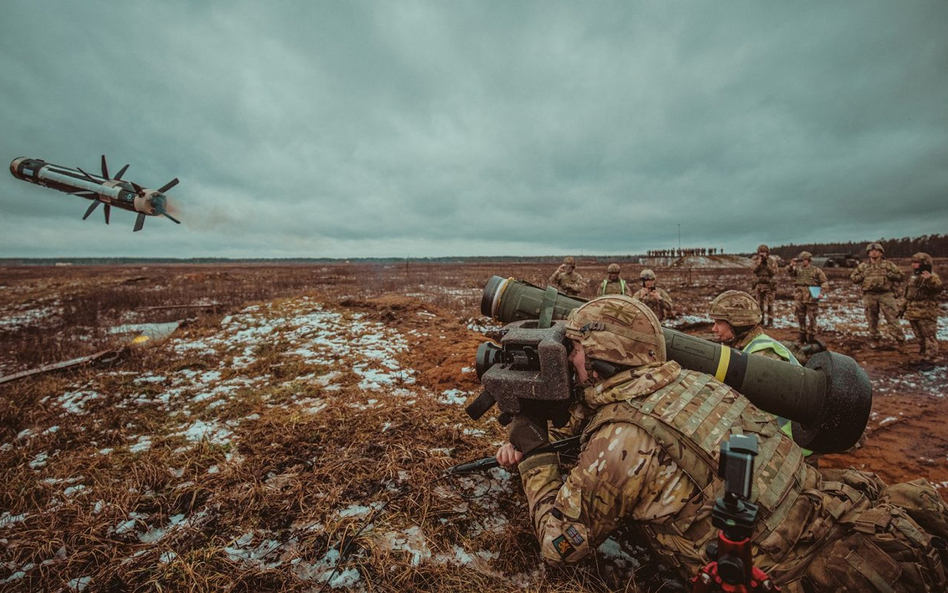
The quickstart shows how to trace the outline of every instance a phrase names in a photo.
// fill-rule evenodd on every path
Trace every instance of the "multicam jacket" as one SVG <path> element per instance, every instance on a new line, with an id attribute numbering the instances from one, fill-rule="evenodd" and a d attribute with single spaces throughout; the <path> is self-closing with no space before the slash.
<path id="1" fill-rule="evenodd" d="M 807 303 L 818 302 L 812 296 L 808 287 L 813 286 L 822 286 L 828 281 L 823 270 L 811 264 L 805 267 L 801 265 L 788 267 L 788 274 L 793 278 L 795 287 L 793 295 L 795 301 L 802 303 Z"/>
<path id="2" fill-rule="evenodd" d="M 901 282 L 904 278 L 902 271 L 893 263 L 885 259 L 881 259 L 877 262 L 867 261 L 859 264 L 850 277 L 853 283 L 861 285 L 863 292 L 870 292 L 881 293 L 894 291 L 894 283 Z"/>
<path id="3" fill-rule="evenodd" d="M 933 273 L 928 278 L 924 278 L 920 275 L 912 275 L 905 286 L 905 311 L 904 318 L 909 319 L 936 319 L 940 314 L 939 301 L 943 286 L 940 278 L 937 273 Z"/>
<path id="4" fill-rule="evenodd" d="M 710 510 L 715 498 L 723 494 L 723 482 L 716 476 L 720 442 L 733 431 L 758 434 L 760 452 L 755 465 L 755 486 L 752 499 L 761 509 L 755 540 L 755 564 L 766 570 L 785 560 L 797 561 L 790 551 L 806 525 L 787 524 L 788 517 L 797 521 L 818 510 L 811 496 L 801 496 L 804 490 L 818 486 L 820 476 L 803 462 L 803 451 L 778 428 L 773 416 L 757 409 L 746 398 L 707 375 L 681 369 L 675 361 L 625 372 L 585 391 L 586 404 L 596 410 L 584 432 L 586 445 L 576 466 L 563 484 L 554 454 L 532 456 L 520 464 L 520 471 L 545 559 L 554 563 L 577 561 L 604 540 L 623 518 L 639 522 L 668 563 L 691 575 L 707 561 L 701 552 L 718 531 L 710 523 Z"/>
<path id="5" fill-rule="evenodd" d="M 828 470 L 826 477 L 803 462 L 803 451 L 778 429 L 773 416 L 757 409 L 746 398 L 707 375 L 681 369 L 675 361 L 628 370 L 584 391 L 585 409 L 592 409 L 579 459 L 563 482 L 556 453 L 529 456 L 518 466 L 543 557 L 553 564 L 578 561 L 599 545 L 622 522 L 635 521 L 644 533 L 644 541 L 685 579 L 706 563 L 705 545 L 718 534 L 709 517 L 715 499 L 723 495 L 723 483 L 716 473 L 720 442 L 731 433 L 756 434 L 759 440 L 751 500 L 760 507 L 752 545 L 753 562 L 790 593 L 817 590 L 864 591 L 870 581 L 888 591 L 944 591 L 945 575 L 929 536 L 898 507 L 887 506 L 879 494 L 884 485 L 875 476 L 853 470 Z M 929 483 L 923 490 L 940 506 L 930 514 L 943 529 L 929 532 L 948 534 L 948 512 Z M 840 572 L 847 585 L 841 588 L 834 572 Z"/>
<path id="6" fill-rule="evenodd" d="M 643 286 L 631 297 L 645 304 L 653 311 L 660 321 L 662 321 L 672 316 L 674 312 L 672 299 L 667 291 L 660 287 L 656 287 L 651 290 Z"/>
<path id="7" fill-rule="evenodd" d="M 583 291 L 586 286 L 586 280 L 577 272 L 574 270 L 568 273 L 564 273 L 557 271 L 550 277 L 548 283 L 568 295 L 573 296 L 577 296 Z"/>
<path id="8" fill-rule="evenodd" d="M 778 266 L 776 258 L 769 256 L 762 260 L 759 256 L 752 257 L 753 266 L 752 271 L 756 277 L 755 288 L 758 290 L 766 290 L 774 288 L 774 278 L 778 270 Z"/>

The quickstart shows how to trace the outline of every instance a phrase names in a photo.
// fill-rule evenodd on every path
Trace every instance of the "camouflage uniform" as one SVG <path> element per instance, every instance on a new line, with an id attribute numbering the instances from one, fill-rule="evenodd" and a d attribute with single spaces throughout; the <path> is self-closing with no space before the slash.
<path id="1" fill-rule="evenodd" d="M 937 337 L 937 320 L 940 313 L 939 304 L 939 298 L 942 291 L 942 282 L 939 276 L 933 270 L 929 278 L 924 278 L 920 275 L 913 275 L 908 281 L 905 288 L 905 294 L 904 317 L 909 320 L 914 334 L 919 341 L 920 355 L 927 361 L 934 362 L 937 358 L 939 349 Z M 912 260 L 927 258 L 927 263 L 931 266 L 931 258 L 925 254 L 916 254 Z"/>
<path id="2" fill-rule="evenodd" d="M 901 343 L 905 341 L 904 333 L 898 319 L 898 308 L 894 292 L 894 284 L 903 281 L 903 274 L 896 265 L 884 258 L 874 263 L 871 261 L 861 262 L 851 276 L 852 282 L 861 286 L 863 293 L 863 301 L 871 339 L 877 341 L 882 338 L 878 327 L 880 310 L 885 318 L 887 330 L 897 342 Z"/>
<path id="3" fill-rule="evenodd" d="M 633 298 L 645 304 L 653 311 L 660 321 L 667 319 L 674 314 L 673 302 L 668 292 L 658 286 L 651 289 L 643 287 L 634 294 Z"/>
<path id="4" fill-rule="evenodd" d="M 570 296 L 578 296 L 585 289 L 586 281 L 581 275 L 574 270 L 567 273 L 556 271 L 549 279 L 549 285 L 556 287 L 560 291 Z"/>
<path id="5" fill-rule="evenodd" d="M 754 289 L 757 301 L 763 313 L 764 323 L 767 323 L 767 319 L 773 320 L 773 314 L 775 294 L 776 289 L 774 279 L 778 271 L 778 267 L 776 258 L 769 256 L 762 258 L 758 255 L 752 259 L 753 265 L 752 270 L 756 278 Z"/>
<path id="6" fill-rule="evenodd" d="M 723 481 L 717 475 L 719 444 L 730 434 L 755 434 L 759 442 L 750 500 L 760 508 L 751 544 L 754 564 L 767 572 L 788 593 L 819 591 L 945 591 L 948 579 L 929 532 L 948 536 L 948 509 L 928 482 L 921 480 L 887 490 L 874 476 L 853 470 L 823 474 L 803 462 L 803 451 L 778 428 L 772 415 L 759 410 L 736 391 L 705 374 L 682 370 L 678 363 L 665 360 L 664 337 L 655 315 L 641 303 L 620 295 L 596 299 L 574 310 L 566 323 L 566 336 L 584 356 L 631 367 L 584 390 L 580 408 L 590 411 L 579 459 L 563 482 L 556 453 L 541 453 L 526 457 L 518 466 L 543 557 L 553 564 L 579 561 L 595 548 L 621 523 L 634 520 L 661 559 L 687 579 L 706 563 L 705 545 L 718 535 L 709 515 L 715 499 L 723 494 Z M 905 511 L 911 509 L 925 523 L 928 534 Z"/>
<path id="7" fill-rule="evenodd" d="M 815 286 L 822 286 L 828 281 L 823 270 L 811 264 L 807 266 L 791 266 L 788 270 L 789 275 L 794 281 L 795 288 L 793 293 L 795 304 L 795 312 L 801 332 L 801 341 L 809 341 L 813 339 L 819 329 L 817 320 L 819 308 L 819 301 L 813 298 L 808 287 Z"/>
<path id="8" fill-rule="evenodd" d="M 702 552 L 717 533 L 709 518 L 714 499 L 723 493 L 723 481 L 716 476 L 719 443 L 730 433 L 757 434 L 761 450 L 756 462 L 752 501 L 760 507 L 753 548 L 754 562 L 788 592 L 819 591 L 945 591 L 946 577 L 942 562 L 932 545 L 932 539 L 906 512 L 880 498 L 884 486 L 871 475 L 852 470 L 824 476 L 803 462 L 801 449 L 777 428 L 772 415 L 760 411 L 738 393 L 707 375 L 683 370 L 673 361 L 623 372 L 585 391 L 585 403 L 596 411 L 584 433 L 585 443 L 576 465 L 563 483 L 555 453 L 530 456 L 518 466 L 544 559 L 553 563 L 576 562 L 598 546 L 622 521 L 637 521 L 660 558 L 687 579 L 708 561 Z M 933 515 L 948 526 L 948 511 L 928 483 L 919 484 Z"/>

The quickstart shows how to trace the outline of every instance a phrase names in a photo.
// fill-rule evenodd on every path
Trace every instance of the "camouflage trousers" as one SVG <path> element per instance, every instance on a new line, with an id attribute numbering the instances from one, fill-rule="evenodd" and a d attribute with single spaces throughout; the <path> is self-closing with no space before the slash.
<path id="1" fill-rule="evenodd" d="M 762 313 L 766 317 L 773 318 L 773 313 L 775 297 L 775 291 L 768 285 L 759 285 L 756 286 L 756 298 Z"/>
<path id="2" fill-rule="evenodd" d="M 933 361 L 937 358 L 939 351 L 939 346 L 937 338 L 937 318 L 928 318 L 926 319 L 911 319 L 910 322 L 914 335 L 919 342 L 919 354 L 926 360 Z"/>
<path id="3" fill-rule="evenodd" d="M 818 328 L 818 324 L 817 320 L 819 309 L 819 302 L 806 302 L 796 301 L 795 308 L 795 312 L 800 329 L 802 333 L 812 336 L 816 335 Z"/>
<path id="4" fill-rule="evenodd" d="M 881 337 L 879 327 L 879 318 L 880 310 L 885 319 L 887 331 L 897 342 L 904 342 L 905 338 L 898 316 L 898 309 L 895 297 L 892 292 L 865 292 L 862 297 L 869 328 L 870 338 L 878 341 Z"/>

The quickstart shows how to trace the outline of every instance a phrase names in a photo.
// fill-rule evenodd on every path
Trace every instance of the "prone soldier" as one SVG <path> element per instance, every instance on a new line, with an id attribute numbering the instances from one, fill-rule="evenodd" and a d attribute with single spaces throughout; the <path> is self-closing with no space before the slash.
<path id="1" fill-rule="evenodd" d="M 757 253 L 752 260 L 752 270 L 756 278 L 754 287 L 758 303 L 762 313 L 765 327 L 771 327 L 773 322 L 773 313 L 775 294 L 775 279 L 778 269 L 777 259 L 769 256 L 769 248 L 766 244 L 762 244 L 757 248 Z"/>
<path id="2" fill-rule="evenodd" d="M 643 286 L 633 296 L 633 298 L 645 304 L 653 311 L 660 321 L 667 319 L 674 316 L 674 309 L 672 300 L 667 291 L 660 287 L 656 287 L 656 274 L 650 269 L 644 269 L 640 274 L 640 279 Z"/>
<path id="3" fill-rule="evenodd" d="M 894 284 L 903 281 L 903 274 L 895 264 L 885 259 L 883 246 L 878 242 L 867 244 L 866 250 L 869 256 L 869 261 L 860 263 L 851 275 L 851 282 L 861 286 L 863 293 L 863 302 L 873 347 L 880 347 L 881 337 L 878 325 L 880 310 L 885 318 L 887 332 L 891 334 L 901 349 L 905 341 L 905 336 L 898 319 L 898 308 L 894 292 Z"/>
<path id="4" fill-rule="evenodd" d="M 752 561 L 787 592 L 944 591 L 948 581 L 936 536 L 948 536 L 948 508 L 925 479 L 889 488 L 874 475 L 856 470 L 818 470 L 804 464 L 802 450 L 776 426 L 773 416 L 761 411 L 734 390 L 706 374 L 686 370 L 666 358 L 664 337 L 657 318 L 645 304 L 622 295 L 597 298 L 570 312 L 565 332 L 572 345 L 569 360 L 578 383 L 583 386 L 582 400 L 593 412 L 584 430 L 579 460 L 563 482 L 556 453 L 529 454 L 547 444 L 547 422 L 523 413 L 513 416 L 507 442 L 495 456 L 504 467 L 518 466 L 543 558 L 552 564 L 573 563 L 589 555 L 622 521 L 636 522 L 662 561 L 686 579 L 707 563 L 706 544 L 717 536 L 708 511 L 722 485 L 716 462 L 718 445 L 729 434 L 754 434 L 759 440 L 761 454 L 753 474 L 752 502 L 760 509 L 751 541 Z M 601 377 L 598 362 L 605 362 L 615 372 Z"/>
<path id="5" fill-rule="evenodd" d="M 914 334 L 919 343 L 919 352 L 923 363 L 936 363 L 938 355 L 937 322 L 939 314 L 939 297 L 942 290 L 942 282 L 938 274 L 933 271 L 933 260 L 927 253 L 919 252 L 912 256 L 913 275 L 908 281 L 905 288 L 905 299 L 902 309 L 903 316 L 909 320 Z"/>
<path id="6" fill-rule="evenodd" d="M 823 286 L 827 283 L 827 279 L 822 269 L 812 265 L 812 253 L 803 250 L 798 257 L 793 259 L 788 269 L 788 273 L 794 282 L 794 291 L 795 311 L 800 329 L 800 342 L 805 344 L 814 340 L 818 330 L 818 321 L 819 301 Z M 819 293 L 814 296 L 814 292 Z"/>
<path id="7" fill-rule="evenodd" d="M 608 264 L 607 271 L 607 279 L 603 280 L 598 290 L 598 296 L 604 296 L 610 294 L 619 294 L 628 295 L 628 289 L 626 281 L 620 278 L 620 267 L 617 263 Z"/>
<path id="8" fill-rule="evenodd" d="M 563 262 L 551 276 L 548 281 L 549 285 L 556 287 L 558 290 L 570 296 L 578 296 L 586 288 L 586 280 L 579 273 L 575 271 L 575 260 L 571 255 L 564 258 Z"/>

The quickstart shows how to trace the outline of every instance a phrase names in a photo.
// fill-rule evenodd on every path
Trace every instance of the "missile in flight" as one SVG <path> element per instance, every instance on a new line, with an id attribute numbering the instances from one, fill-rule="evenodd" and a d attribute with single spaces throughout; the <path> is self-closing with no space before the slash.
<path id="1" fill-rule="evenodd" d="M 73 169 L 49 163 L 41 159 L 20 157 L 12 161 L 10 167 L 12 175 L 18 179 L 41 186 L 47 187 L 92 201 L 82 219 L 87 219 L 100 204 L 104 204 L 105 223 L 109 223 L 111 206 L 138 213 L 133 232 L 141 231 L 146 216 L 163 216 L 178 224 L 181 222 L 168 213 L 169 203 L 164 193 L 179 183 L 179 179 L 175 178 L 156 189 L 145 188 L 133 182 L 122 179 L 129 166 L 127 163 L 114 177 L 110 177 L 105 155 L 101 156 L 101 175 L 93 175 L 80 168 Z"/>

